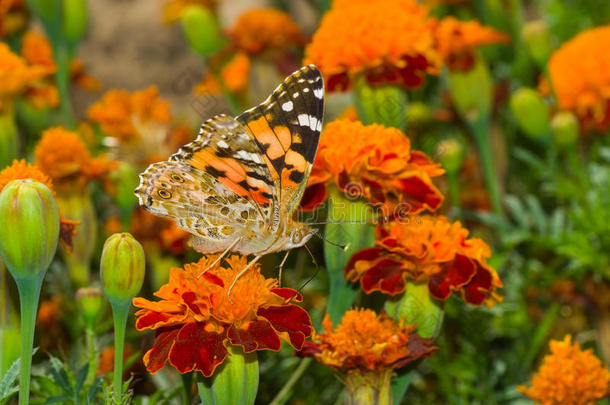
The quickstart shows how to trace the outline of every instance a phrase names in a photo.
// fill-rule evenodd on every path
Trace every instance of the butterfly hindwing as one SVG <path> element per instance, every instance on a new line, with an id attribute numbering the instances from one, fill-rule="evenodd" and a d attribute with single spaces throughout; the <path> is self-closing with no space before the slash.
<path id="1" fill-rule="evenodd" d="M 261 104 L 241 114 L 236 118 L 258 142 L 270 167 L 270 172 L 279 183 L 278 193 L 281 215 L 290 215 L 300 202 L 314 161 L 322 125 L 324 102 L 324 87 L 321 73 L 315 66 L 309 65 L 292 74 Z"/>

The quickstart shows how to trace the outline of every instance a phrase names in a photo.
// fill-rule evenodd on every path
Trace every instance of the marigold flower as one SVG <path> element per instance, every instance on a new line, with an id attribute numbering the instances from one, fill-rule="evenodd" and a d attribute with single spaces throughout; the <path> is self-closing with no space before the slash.
<path id="1" fill-rule="evenodd" d="M 0 3 L 0 36 L 4 37 L 12 35 L 22 30 L 27 26 L 28 20 L 28 14 L 23 0 L 2 0 Z"/>
<path id="2" fill-rule="evenodd" d="M 444 197 L 433 184 L 431 178 L 440 175 L 444 172 L 440 165 L 432 162 L 429 157 L 422 152 L 410 149 L 409 139 L 397 128 L 386 128 L 380 125 L 363 125 L 360 121 L 337 120 L 328 124 L 322 132 L 316 158 L 305 196 L 302 202 L 303 209 L 313 209 L 327 198 L 326 186 L 331 182 L 354 199 L 360 195 L 381 208 L 385 218 L 419 213 L 424 210 L 434 211 L 440 207 Z"/>
<path id="3" fill-rule="evenodd" d="M 174 254 L 181 254 L 186 251 L 190 237 L 190 233 L 179 228 L 173 220 L 155 215 L 138 207 L 133 212 L 131 216 L 129 231 L 143 246 L 146 252 L 150 252 L 162 250 Z M 117 229 L 121 230 L 121 225 L 116 223 L 111 229 Z"/>
<path id="4" fill-rule="evenodd" d="M 552 340 L 550 344 L 551 354 L 546 355 L 538 372 L 532 377 L 530 389 L 521 385 L 517 389 L 530 398 L 544 405 L 593 405 L 600 399 L 610 394 L 610 372 L 593 353 L 591 349 L 582 351 L 577 342 L 572 343 L 571 336 L 567 335 L 563 341 Z"/>
<path id="5" fill-rule="evenodd" d="M 51 84 L 41 82 L 26 89 L 23 96 L 36 108 L 56 108 L 60 103 L 60 96 L 57 87 Z"/>
<path id="6" fill-rule="evenodd" d="M 35 83 L 50 73 L 47 66 L 34 66 L 28 65 L 24 59 L 13 53 L 6 43 L 0 43 L 0 102 L 3 102 L 3 99 L 14 96 L 23 91 L 26 87 Z"/>
<path id="7" fill-rule="evenodd" d="M 390 317 L 384 313 L 378 315 L 370 309 L 352 309 L 345 313 L 340 324 L 333 331 L 333 325 L 328 314 L 324 318 L 323 325 L 324 333 L 313 333 L 312 342 L 308 342 L 302 352 L 303 355 L 314 356 L 319 362 L 343 373 L 370 371 L 380 372 L 389 369 L 397 369 L 420 358 L 427 357 L 433 354 L 437 348 L 433 346 L 433 338 L 423 338 L 414 332 L 416 325 L 405 325 L 402 319 L 398 324 Z"/>
<path id="8" fill-rule="evenodd" d="M 303 42 L 303 38 L 300 29 L 287 13 L 271 8 L 263 8 L 261 9 L 252 9 L 247 11 L 240 16 L 234 26 L 229 33 L 233 40 L 235 48 L 248 54 L 255 54 L 265 50 L 283 50 L 293 45 L 299 44 Z"/>
<path id="9" fill-rule="evenodd" d="M 114 346 L 109 346 L 100 353 L 99 362 L 96 373 L 97 376 L 105 376 L 114 371 L 114 362 L 115 350 Z M 126 342 L 124 346 L 123 357 L 123 363 L 126 363 L 132 356 L 136 354 L 136 351 L 132 345 Z M 135 366 L 135 364 L 127 370 L 124 370 L 123 374 L 130 374 L 130 370 Z"/>
<path id="10" fill-rule="evenodd" d="M 190 6 L 201 6 L 211 8 L 219 1 L 217 0 L 168 0 L 163 7 L 163 24 L 171 24 L 175 22 L 181 18 L 185 10 Z"/>
<path id="11" fill-rule="evenodd" d="M 251 64 L 250 59 L 246 53 L 240 52 L 235 54 L 229 63 L 224 66 L 221 71 L 221 76 L 224 83 L 230 92 L 237 93 L 245 90 L 249 80 Z"/>
<path id="12" fill-rule="evenodd" d="M 156 330 L 155 346 L 144 355 L 143 361 L 150 373 L 158 372 L 168 361 L 181 373 L 197 370 L 209 377 L 228 354 L 226 344 L 240 345 L 247 354 L 256 350 L 280 350 L 280 337 L 297 349 L 301 348 L 306 337 L 310 336 L 313 329 L 307 312 L 292 302 L 303 299 L 295 290 L 279 287 L 276 279 L 266 279 L 260 273 L 260 265 L 255 265 L 238 279 L 232 291 L 232 296 L 240 298 L 234 302 L 229 301 L 228 288 L 247 263 L 247 258 L 234 255 L 225 260 L 229 267 L 217 265 L 198 278 L 199 273 L 210 265 L 216 256 L 203 257 L 199 262 L 185 265 L 184 269 L 171 268 L 169 281 L 154 294 L 163 300 L 154 302 L 138 297 L 133 300 L 133 305 L 141 309 L 137 312 L 136 328 L 140 330 L 151 329 Z"/>
<path id="13" fill-rule="evenodd" d="M 490 27 L 484 26 L 475 20 L 467 21 L 461 21 L 452 16 L 441 19 L 438 23 L 435 32 L 437 43 L 437 48 L 441 56 L 450 69 L 454 70 L 467 71 L 474 65 L 474 52 L 477 47 L 487 45 L 498 43 L 506 43 L 510 40 L 509 36 Z"/>
<path id="14" fill-rule="evenodd" d="M 30 178 L 29 179 L 35 180 L 47 186 L 53 195 L 56 196 L 54 188 L 51 179 L 36 166 L 28 164 L 25 160 L 19 161 L 15 160 L 12 165 L 5 168 L 0 172 L 0 193 L 7 184 L 13 180 Z M 72 246 L 72 237 L 77 233 L 76 226 L 80 223 L 77 221 L 73 221 L 60 216 L 60 240 L 69 251 Z"/>
<path id="15" fill-rule="evenodd" d="M 365 1 L 334 1 L 332 7 L 324 16 L 310 44 L 306 47 L 304 64 L 312 63 L 319 67 L 325 78 L 325 85 L 329 91 L 346 89 L 351 86 L 356 75 L 364 74 L 368 82 L 372 84 L 394 83 L 413 88 L 420 86 L 423 82 L 425 74 L 437 74 L 441 61 L 435 46 L 435 41 L 432 21 L 428 19 L 428 9 L 413 0 L 380 0 L 375 2 Z"/>
<path id="16" fill-rule="evenodd" d="M 99 91 L 101 87 L 100 81 L 96 78 L 85 73 L 85 69 L 84 64 L 81 59 L 71 59 L 69 68 L 71 80 L 79 87 L 86 90 L 93 92 Z"/>
<path id="17" fill-rule="evenodd" d="M 607 68 L 610 63 L 610 55 L 599 50 L 610 44 L 610 26 L 604 26 L 583 31 L 575 37 L 565 43 L 553 53 L 549 61 L 548 66 L 552 86 L 560 108 L 574 111 L 585 127 L 596 127 L 601 130 L 607 129 L 610 125 L 610 72 Z"/>
<path id="18" fill-rule="evenodd" d="M 102 178 L 113 168 L 114 163 L 102 158 L 93 158 L 84 143 L 80 138 L 77 133 L 67 130 L 61 127 L 55 127 L 47 129 L 43 132 L 42 137 L 35 150 L 36 165 L 45 173 L 51 177 L 56 184 L 61 185 L 65 183 L 72 184 L 75 182 L 85 183 L 95 178 Z"/>
<path id="19" fill-rule="evenodd" d="M 88 109 L 87 115 L 90 120 L 99 124 L 104 132 L 109 136 L 114 137 L 122 141 L 127 141 L 141 138 L 145 132 L 141 128 L 148 123 L 165 124 L 170 121 L 170 108 L 169 103 L 161 99 L 156 87 L 152 86 L 144 90 L 138 91 L 131 94 L 123 90 L 110 90 L 96 103 Z"/>
<path id="20" fill-rule="evenodd" d="M 52 298 L 41 302 L 37 312 L 36 323 L 36 329 L 45 331 L 39 334 L 39 343 L 40 349 L 46 351 L 55 348 L 61 347 L 62 342 L 66 342 L 66 333 L 61 323 L 62 315 L 62 308 L 64 304 L 63 298 L 59 296 L 55 296 Z"/>
<path id="21" fill-rule="evenodd" d="M 421 216 L 410 218 L 409 222 L 383 224 L 377 227 L 375 247 L 362 249 L 351 257 L 345 269 L 345 278 L 353 282 L 359 281 L 366 294 L 377 290 L 394 296 L 404 291 L 408 280 L 415 282 L 427 282 L 430 294 L 436 299 L 446 300 L 452 292 L 459 293 L 467 303 L 491 307 L 502 299 L 497 290 L 503 286 L 496 272 L 485 260 L 491 256 L 491 250 L 485 242 L 476 238 L 468 238 L 468 230 L 462 227 L 459 222 L 450 223 L 445 216 Z"/>
<path id="22" fill-rule="evenodd" d="M 199 95 L 218 94 L 222 94 L 222 88 L 217 78 L 209 73 L 204 76 L 204 78 L 194 87 L 193 92 Z"/>

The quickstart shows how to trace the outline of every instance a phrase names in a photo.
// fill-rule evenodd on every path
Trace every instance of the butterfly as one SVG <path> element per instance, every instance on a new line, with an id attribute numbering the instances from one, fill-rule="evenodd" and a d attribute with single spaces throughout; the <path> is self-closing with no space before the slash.
<path id="1" fill-rule="evenodd" d="M 303 246 L 317 230 L 294 218 L 307 184 L 315 157 L 321 130 L 324 108 L 324 85 L 321 73 L 314 65 L 308 65 L 288 76 L 265 101 L 233 118 L 226 115 L 218 115 L 204 122 L 196 139 L 179 150 L 166 161 L 152 164 L 140 176 L 140 183 L 135 192 L 141 206 L 154 214 L 174 219 L 179 227 L 193 234 L 190 243 L 193 248 L 203 254 L 223 252 L 209 268 L 213 266 L 230 252 L 256 256 L 238 275 L 233 283 L 265 254 Z"/>

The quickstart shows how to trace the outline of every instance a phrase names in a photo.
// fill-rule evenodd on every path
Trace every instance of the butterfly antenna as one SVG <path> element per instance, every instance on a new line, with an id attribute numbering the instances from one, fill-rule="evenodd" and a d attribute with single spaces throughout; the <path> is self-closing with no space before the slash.
<path id="1" fill-rule="evenodd" d="M 301 294 L 303 289 L 316 277 L 319 271 L 319 268 L 316 263 L 316 268 L 315 273 L 300 286 L 297 290 L 298 293 Z"/>
<path id="2" fill-rule="evenodd" d="M 312 261 L 316 268 L 318 268 L 318 264 L 315 258 L 308 245 L 309 244 L 305 244 L 304 246 L 306 250 L 310 256 Z"/>
<path id="3" fill-rule="evenodd" d="M 318 232 L 314 235 L 316 235 L 325 242 L 329 243 L 330 245 L 341 248 L 342 250 L 347 251 L 349 248 L 349 243 L 345 245 L 340 244 L 335 242 L 333 242 L 325 238 Z"/>

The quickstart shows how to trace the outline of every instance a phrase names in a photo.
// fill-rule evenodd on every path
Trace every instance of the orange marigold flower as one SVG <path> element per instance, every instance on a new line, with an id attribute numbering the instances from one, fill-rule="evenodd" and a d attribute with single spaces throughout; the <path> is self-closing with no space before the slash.
<path id="1" fill-rule="evenodd" d="M 440 165 L 432 162 L 427 155 L 419 151 L 411 150 L 409 139 L 397 128 L 386 128 L 380 125 L 363 125 L 360 121 L 337 120 L 328 124 L 322 132 L 314 166 L 302 204 L 303 209 L 314 209 L 327 198 L 327 184 L 332 183 L 352 198 L 360 196 L 381 207 L 384 217 L 392 217 L 418 213 L 424 210 L 434 211 L 439 208 L 443 200 L 443 196 L 433 184 L 431 178 L 444 173 Z"/>
<path id="2" fill-rule="evenodd" d="M 54 127 L 46 130 L 42 133 L 42 137 L 35 150 L 36 165 L 45 173 L 51 177 L 56 184 L 64 183 L 73 184 L 76 181 L 80 181 L 85 183 L 95 178 L 102 178 L 114 167 L 113 163 L 101 158 L 93 158 L 84 143 L 80 138 L 78 134 L 61 127 Z"/>
<path id="3" fill-rule="evenodd" d="M 497 290 L 503 286 L 496 272 L 485 260 L 491 256 L 491 250 L 485 242 L 476 238 L 468 238 L 468 231 L 458 222 L 451 223 L 445 216 L 420 216 L 411 218 L 407 221 L 389 223 L 377 226 L 375 247 L 363 249 L 352 256 L 345 268 L 345 278 L 353 282 L 359 281 L 366 294 L 377 290 L 394 296 L 404 291 L 408 280 L 415 282 L 427 282 L 430 294 L 436 299 L 446 300 L 453 291 L 460 294 L 467 303 L 491 307 L 502 300 Z"/>
<path id="4" fill-rule="evenodd" d="M 510 40 L 509 36 L 490 27 L 484 26 L 475 20 L 467 21 L 461 21 L 452 16 L 441 19 L 438 23 L 435 32 L 437 43 L 437 48 L 441 56 L 450 69 L 464 71 L 468 70 L 473 66 L 475 58 L 474 53 L 476 47 L 498 43 L 506 43 Z"/>
<path id="5" fill-rule="evenodd" d="M 194 87 L 193 92 L 199 95 L 218 94 L 222 94 L 222 88 L 219 82 L 215 76 L 209 73 L 204 76 L 204 78 Z"/>
<path id="6" fill-rule="evenodd" d="M 224 66 L 221 71 L 221 76 L 224 83 L 229 91 L 235 93 L 241 92 L 245 90 L 250 76 L 251 61 L 247 54 L 243 52 L 236 53 L 229 63 Z"/>
<path id="7" fill-rule="evenodd" d="M 238 279 L 231 293 L 238 300 L 231 302 L 228 295 L 228 289 L 237 275 L 248 263 L 245 257 L 234 255 L 225 260 L 229 267 L 217 265 L 198 278 L 197 276 L 212 263 L 216 256 L 203 257 L 199 262 L 185 265 L 184 269 L 171 268 L 169 281 L 154 294 L 162 300 L 154 302 L 138 297 L 133 300 L 133 305 L 141 309 L 137 312 L 136 328 L 140 330 L 151 329 L 156 330 L 155 346 L 144 355 L 143 361 L 150 373 L 158 372 L 168 360 L 181 374 L 196 370 L 209 377 L 228 354 L 226 344 L 238 345 L 247 353 L 257 350 L 279 350 L 282 338 L 299 350 L 312 331 L 311 322 L 307 312 L 292 302 L 303 299 L 295 290 L 279 287 L 276 279 L 266 279 L 260 273 L 260 265 L 255 265 Z"/>
<path id="8" fill-rule="evenodd" d="M 426 73 L 437 74 L 441 61 L 435 46 L 435 40 L 432 20 L 428 20 L 428 9 L 414 0 L 345 1 L 333 1 L 333 6 L 323 17 L 319 27 L 305 51 L 305 64 L 313 63 L 319 67 L 325 78 L 326 87 L 329 91 L 346 89 L 351 86 L 356 75 L 364 74 L 368 82 L 372 84 L 395 83 L 414 89 L 422 84 Z"/>
<path id="9" fill-rule="evenodd" d="M 96 103 L 88 109 L 87 115 L 90 120 L 99 124 L 104 132 L 109 136 L 114 137 L 122 141 L 128 141 L 141 138 L 147 131 L 143 131 L 147 124 L 167 124 L 171 118 L 169 103 L 161 99 L 156 87 L 152 86 L 144 90 L 138 91 L 131 94 L 123 90 L 110 90 Z"/>
<path id="10" fill-rule="evenodd" d="M 550 78 L 560 109 L 571 110 L 578 116 L 585 127 L 596 127 L 601 130 L 607 129 L 610 125 L 610 70 L 606 67 L 610 66 L 610 54 L 599 51 L 610 45 L 610 26 L 604 26 L 583 31 L 571 40 L 565 43 L 551 55 L 548 65 Z"/>
<path id="11" fill-rule="evenodd" d="M 39 309 L 37 315 L 36 324 L 43 327 L 48 327 L 52 326 L 56 324 L 60 321 L 62 311 L 61 310 L 62 305 L 63 301 L 61 297 L 56 296 L 49 300 L 41 301 Z"/>
<path id="12" fill-rule="evenodd" d="M 234 45 L 237 49 L 250 54 L 254 54 L 266 50 L 282 50 L 288 48 L 289 46 L 302 43 L 303 39 L 300 28 L 294 22 L 288 14 L 273 8 L 263 8 L 261 9 L 252 9 L 247 11 L 240 16 L 234 26 L 229 33 L 233 40 Z"/>
<path id="13" fill-rule="evenodd" d="M 97 369 L 97 376 L 105 376 L 110 373 L 114 371 L 114 362 L 115 350 L 114 346 L 109 346 L 102 351 L 99 358 L 99 363 Z M 131 356 L 133 356 L 136 352 L 132 345 L 127 342 L 124 347 L 123 354 L 123 363 L 127 362 Z M 130 369 L 123 371 L 124 375 L 130 375 Z"/>
<path id="14" fill-rule="evenodd" d="M 94 92 L 99 91 L 101 87 L 100 81 L 96 78 L 85 73 L 85 69 L 84 64 L 81 59 L 71 59 L 69 68 L 71 80 L 79 87 L 86 90 Z"/>
<path id="15" fill-rule="evenodd" d="M 20 179 L 25 179 L 27 178 L 35 180 L 47 186 L 53 195 L 56 196 L 54 188 L 51 179 L 36 166 L 28 164 L 25 160 L 19 161 L 15 160 L 12 165 L 5 168 L 0 172 L 0 192 L 10 181 Z M 66 249 L 70 251 L 72 247 L 72 238 L 76 233 L 76 226 L 79 222 L 60 217 L 60 239 Z"/>
<path id="16" fill-rule="evenodd" d="M 591 349 L 582 351 L 577 342 L 572 343 L 571 336 L 567 335 L 563 341 L 552 340 L 550 344 L 551 354 L 546 355 L 540 368 L 531 381 L 531 389 L 521 385 L 517 388 L 524 394 L 543 405 L 594 405 L 597 401 L 610 394 L 610 372 L 593 353 Z"/>
<path id="17" fill-rule="evenodd" d="M 36 108 L 56 108 L 60 103 L 60 98 L 58 90 L 56 86 L 43 82 L 41 82 L 26 89 L 23 96 Z"/>
<path id="18" fill-rule="evenodd" d="M 49 74 L 48 68 L 43 66 L 29 66 L 24 59 L 13 53 L 6 43 L 0 43 L 0 103 L 4 98 L 14 96 L 23 91 L 26 87 L 35 83 L 44 77 Z"/>
<path id="19" fill-rule="evenodd" d="M 181 18 L 185 10 L 190 6 L 201 6 L 209 8 L 213 7 L 219 0 L 169 0 L 163 7 L 163 23 L 167 24 L 171 24 L 175 22 Z"/>
<path id="20" fill-rule="evenodd" d="M 438 349 L 433 346 L 433 338 L 423 338 L 414 332 L 416 325 L 404 325 L 403 319 L 398 323 L 384 313 L 377 315 L 374 311 L 367 309 L 352 309 L 345 313 L 340 324 L 333 331 L 333 325 L 328 314 L 324 317 L 323 326 L 325 333 L 313 333 L 312 342 L 308 342 L 300 355 L 314 356 L 319 362 L 345 374 L 371 371 L 376 372 L 400 368 L 418 359 L 432 355 Z"/>
<path id="21" fill-rule="evenodd" d="M 23 0 L 2 0 L 0 3 L 0 36 L 10 36 L 22 30 L 27 26 L 28 20 L 28 13 Z"/>
<path id="22" fill-rule="evenodd" d="M 53 51 L 51 45 L 45 36 L 36 31 L 31 30 L 26 32 L 22 38 L 21 51 L 22 56 L 30 65 L 39 66 L 47 68 L 49 73 L 54 73 L 57 67 L 53 55 Z"/>

